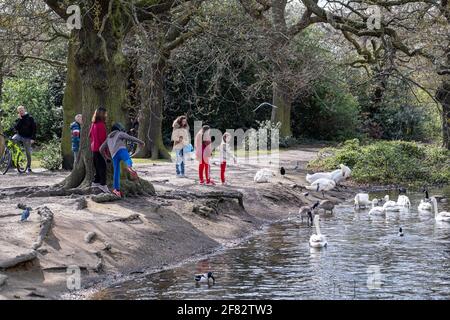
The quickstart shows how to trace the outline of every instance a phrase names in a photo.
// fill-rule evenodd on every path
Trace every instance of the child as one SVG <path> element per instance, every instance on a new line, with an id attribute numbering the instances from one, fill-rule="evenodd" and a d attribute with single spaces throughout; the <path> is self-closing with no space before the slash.
<path id="1" fill-rule="evenodd" d="M 82 120 L 82 116 L 83 115 L 79 114 L 75 116 L 75 120 L 76 121 L 71 124 L 71 132 L 72 150 L 74 158 L 74 162 L 73 166 L 75 167 L 75 166 L 77 162 L 80 145 L 80 141 Z"/>
<path id="2" fill-rule="evenodd" d="M 172 140 L 174 143 L 173 149 L 176 154 L 176 171 L 177 177 L 181 177 L 181 178 L 185 177 L 185 158 L 186 154 L 185 152 L 185 148 L 190 142 L 190 137 L 188 121 L 186 116 L 180 116 L 174 121 L 173 126 Z"/>
<path id="3" fill-rule="evenodd" d="M 214 181 L 210 177 L 210 160 L 212 152 L 211 140 L 210 133 L 210 126 L 203 126 L 203 127 L 196 136 L 195 141 L 195 147 L 196 157 L 199 162 L 199 172 L 200 184 L 203 185 L 205 184 L 204 175 L 206 176 L 206 185 L 215 185 Z"/>
<path id="4" fill-rule="evenodd" d="M 125 141 L 128 140 L 140 144 L 141 146 L 145 146 L 144 142 L 136 138 L 131 136 L 124 132 L 125 130 L 123 126 L 119 123 L 115 123 L 112 128 L 112 131 L 107 138 L 100 148 L 100 152 L 105 158 L 113 161 L 114 175 L 114 187 L 113 194 L 119 197 L 124 196 L 120 190 L 120 182 L 121 170 L 120 166 L 122 160 L 127 166 L 127 170 L 134 179 L 138 178 L 136 171 L 132 168 L 133 164 L 127 149 Z M 109 151 L 110 156 L 106 152 L 107 148 Z"/>
<path id="5" fill-rule="evenodd" d="M 233 160 L 236 165 L 237 161 L 236 158 L 233 153 L 230 146 L 231 135 L 229 133 L 225 133 L 223 136 L 221 145 L 220 146 L 220 161 L 221 175 L 221 179 L 222 185 L 226 185 L 225 174 L 226 169 L 227 165 L 227 161 L 233 159 Z"/>
<path id="6" fill-rule="evenodd" d="M 109 193 L 109 190 L 106 184 L 107 176 L 106 164 L 105 160 L 101 154 L 99 150 L 101 146 L 105 141 L 107 137 L 107 131 L 106 127 L 107 113 L 106 109 L 100 106 L 95 112 L 92 119 L 92 123 L 89 134 L 91 145 L 91 150 L 93 154 L 93 159 L 95 171 L 95 176 L 91 187 L 96 187 L 106 193 Z"/>

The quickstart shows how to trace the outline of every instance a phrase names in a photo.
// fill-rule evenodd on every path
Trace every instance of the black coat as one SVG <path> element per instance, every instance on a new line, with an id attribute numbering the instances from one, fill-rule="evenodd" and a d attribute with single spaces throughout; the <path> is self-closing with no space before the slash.
<path id="1" fill-rule="evenodd" d="M 26 138 L 33 140 L 37 139 L 36 138 L 36 124 L 34 120 L 30 115 L 26 114 L 21 118 L 17 119 L 16 123 L 14 127 L 15 130 L 21 137 Z"/>

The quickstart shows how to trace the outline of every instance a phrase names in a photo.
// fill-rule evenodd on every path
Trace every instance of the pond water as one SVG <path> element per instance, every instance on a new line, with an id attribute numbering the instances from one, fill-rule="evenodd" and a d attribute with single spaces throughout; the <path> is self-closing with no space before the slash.
<path id="1" fill-rule="evenodd" d="M 102 291 L 101 296 L 107 299 L 450 299 L 450 223 L 436 222 L 432 212 L 418 212 L 417 207 L 423 193 L 409 193 L 413 207 L 408 212 L 390 213 L 385 217 L 370 217 L 367 210 L 355 211 L 351 203 L 343 204 L 336 208 L 334 216 L 321 216 L 321 230 L 328 240 L 328 247 L 320 250 L 309 248 L 308 240 L 314 230 L 301 222 L 297 217 L 272 225 L 259 234 L 237 247 L 227 250 L 202 261 L 189 263 L 179 267 L 144 277 L 138 277 Z M 216 277 L 216 284 L 212 286 L 194 284 L 195 273 L 202 273 L 212 270 Z M 450 195 L 450 188 L 443 190 L 434 190 L 429 193 Z M 450 204 L 439 203 L 439 209 L 449 211 Z M 404 232 L 404 237 L 399 237 L 398 232 L 400 225 Z M 390 198 L 396 200 L 396 195 L 392 194 Z"/>

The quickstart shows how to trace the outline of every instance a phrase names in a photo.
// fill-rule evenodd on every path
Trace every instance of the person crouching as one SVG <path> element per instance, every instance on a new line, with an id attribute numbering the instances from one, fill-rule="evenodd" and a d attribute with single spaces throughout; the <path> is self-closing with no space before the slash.
<path id="1" fill-rule="evenodd" d="M 114 169 L 113 182 L 113 194 L 119 197 L 123 197 L 123 193 L 120 190 L 121 164 L 122 160 L 127 166 L 127 170 L 134 179 L 138 178 L 137 172 L 133 168 L 133 164 L 125 143 L 127 141 L 135 142 L 142 147 L 146 145 L 144 142 L 125 133 L 125 128 L 119 123 L 115 123 L 112 128 L 112 131 L 100 148 L 101 154 L 108 160 L 112 160 Z"/>

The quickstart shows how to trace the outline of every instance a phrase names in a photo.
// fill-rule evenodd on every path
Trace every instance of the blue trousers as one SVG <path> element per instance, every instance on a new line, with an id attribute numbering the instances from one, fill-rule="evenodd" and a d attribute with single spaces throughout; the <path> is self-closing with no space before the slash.
<path id="1" fill-rule="evenodd" d="M 121 169 L 120 164 L 121 166 L 121 161 L 125 162 L 125 163 L 128 167 L 132 167 L 133 164 L 129 154 L 127 150 L 125 149 L 120 149 L 115 155 L 113 158 L 114 175 L 114 179 L 113 186 L 115 190 L 120 190 L 120 183 Z"/>
<path id="2" fill-rule="evenodd" d="M 177 175 L 184 175 L 185 173 L 185 161 L 184 150 L 182 149 L 177 151 L 176 152 L 176 171 Z"/>

